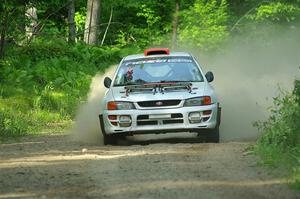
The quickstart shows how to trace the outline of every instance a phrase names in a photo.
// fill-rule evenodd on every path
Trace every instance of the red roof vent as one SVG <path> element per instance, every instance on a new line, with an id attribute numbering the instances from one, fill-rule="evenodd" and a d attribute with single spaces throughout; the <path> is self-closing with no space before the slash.
<path id="1" fill-rule="evenodd" d="M 170 50 L 167 48 L 151 48 L 146 50 L 145 49 L 144 54 L 145 56 L 154 55 L 168 55 L 170 54 Z"/>

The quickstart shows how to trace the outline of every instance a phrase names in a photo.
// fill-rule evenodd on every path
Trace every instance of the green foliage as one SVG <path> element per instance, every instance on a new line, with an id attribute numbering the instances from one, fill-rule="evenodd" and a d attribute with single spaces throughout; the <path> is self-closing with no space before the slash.
<path id="1" fill-rule="evenodd" d="M 28 130 L 28 125 L 27 121 L 24 121 L 24 119 L 22 115 L 5 110 L 1 110 L 0 115 L 0 138 L 2 137 L 6 137 L 19 136 L 26 135 Z"/>
<path id="2" fill-rule="evenodd" d="M 83 39 L 84 32 L 85 28 L 86 12 L 86 9 L 85 8 L 81 8 L 79 11 L 75 12 L 75 18 L 74 20 L 76 24 L 77 39 L 80 41 L 84 40 Z"/>
<path id="3" fill-rule="evenodd" d="M 259 140 L 255 148 L 256 152 L 262 157 L 264 163 L 275 166 L 279 165 L 283 165 L 293 172 L 292 176 L 295 186 L 300 188 L 300 124 L 299 120 L 300 116 L 300 105 L 299 101 L 300 95 L 299 91 L 300 87 L 299 80 L 295 81 L 295 88 L 293 93 L 286 93 L 282 92 L 283 96 L 274 98 L 274 106 L 271 110 L 271 115 L 267 121 L 263 122 L 256 122 L 255 124 L 263 134 Z"/>
<path id="4" fill-rule="evenodd" d="M 259 6 L 256 10 L 256 13 L 250 16 L 251 19 L 256 21 L 263 22 L 267 21 L 278 22 L 291 22 L 296 20 L 297 18 L 299 21 L 300 13 L 300 7 L 294 4 L 289 3 L 275 2 L 271 2 L 270 4 L 264 5 Z"/>
<path id="5" fill-rule="evenodd" d="M 180 27 L 179 34 L 179 38 L 182 45 L 186 45 L 190 47 L 195 47 L 199 48 L 203 51 L 210 51 L 215 50 L 219 48 L 221 43 L 225 40 L 228 35 L 227 28 L 228 13 L 227 12 L 227 4 L 226 0 L 222 0 L 219 4 L 219 1 L 215 0 L 211 1 L 197 0 L 196 1 L 193 6 L 188 10 L 182 12 L 181 16 L 183 21 Z"/>
<path id="6" fill-rule="evenodd" d="M 291 94 L 287 94 L 286 96 L 281 98 L 279 97 L 274 98 L 274 103 L 275 107 L 271 110 L 271 114 L 272 114 L 267 122 L 259 123 L 261 124 L 257 126 L 266 134 L 260 140 L 263 144 L 272 145 L 273 147 L 277 147 L 285 151 L 287 148 L 294 147 L 300 142 L 300 134 L 298 134 L 300 127 L 300 123 L 298 122 L 300 117 L 300 107 L 296 100 L 295 96 Z"/>
<path id="7" fill-rule="evenodd" d="M 98 72 L 104 71 L 109 65 L 117 63 L 127 53 L 131 51 L 127 49 L 121 50 L 117 48 L 109 48 L 91 47 L 84 44 L 69 45 L 66 41 L 52 38 L 48 40 L 38 39 L 34 40 L 29 46 L 8 49 L 7 57 L 1 61 L 0 76 L 0 93 L 2 97 L 0 99 L 0 127 L 1 137 L 16 136 L 47 130 L 51 125 L 55 127 L 56 125 L 64 127 L 70 125 L 71 121 L 74 117 L 79 103 L 85 100 L 92 77 Z"/>
<path id="8" fill-rule="evenodd" d="M 156 43 L 161 43 L 161 34 L 163 34 L 163 31 L 160 31 L 159 28 L 159 24 L 163 23 L 162 22 L 162 20 L 161 16 L 157 15 L 154 10 L 150 7 L 146 7 L 148 6 L 144 4 L 142 4 L 140 8 L 141 10 L 136 14 L 137 16 L 145 19 L 147 26 L 145 29 L 135 29 L 135 31 L 139 34 L 141 34 L 141 39 L 142 37 L 143 34 L 145 38 L 144 38 L 140 40 L 141 45 L 144 46 L 148 44 L 153 42 L 155 38 Z"/>
<path id="9" fill-rule="evenodd" d="M 296 101 L 300 106 L 300 80 L 296 80 L 295 83 L 295 87 L 293 93 L 295 95 Z"/>
<path id="10" fill-rule="evenodd" d="M 24 115 L 20 114 L 16 111 L 13 110 L 23 110 L 30 107 L 28 105 L 28 100 L 23 97 L 18 97 L 13 100 L 8 100 L 0 99 L 0 137 L 8 137 L 12 135 L 18 135 L 18 136 L 27 134 L 28 128 L 28 123 L 24 121 Z"/>
<path id="11" fill-rule="evenodd" d="M 234 26 L 234 30 L 241 29 L 245 32 L 249 32 L 249 26 L 255 29 L 256 25 L 291 23 L 298 24 L 300 19 L 300 5 L 299 0 L 288 0 L 262 1 L 256 0 L 243 2 L 230 0 L 214 0 L 210 1 L 202 0 L 179 0 L 179 18 L 178 31 L 179 47 L 192 47 L 202 51 L 209 52 L 222 48 L 221 44 L 225 41 L 232 32 L 228 30 L 228 27 Z M 146 1 L 126 0 L 116 0 L 114 1 L 102 0 L 101 9 L 101 22 L 99 25 L 99 38 L 102 39 L 110 14 L 111 9 L 113 9 L 113 18 L 105 40 L 105 45 L 122 47 L 127 46 L 136 46 L 140 48 L 145 48 L 151 46 L 169 46 L 171 42 L 172 28 L 172 24 L 175 12 L 175 0 L 152 0 Z M 46 1 L 20 1 L 14 0 L 10 1 L 6 0 L 0 6 L 0 24 L 7 18 L 10 23 L 8 25 L 6 38 L 11 39 L 19 44 L 24 42 L 26 39 L 24 27 L 29 21 L 24 16 L 24 11 L 29 7 L 33 6 L 37 8 L 38 14 L 39 32 L 38 36 L 47 36 L 58 37 L 66 40 L 68 32 L 68 24 L 67 20 L 68 14 L 68 5 L 67 1 L 52 0 Z M 82 0 L 77 0 L 75 5 L 76 41 L 79 42 L 83 40 L 83 34 L 85 25 L 86 11 L 86 1 Z"/>
<path id="12" fill-rule="evenodd" d="M 41 131 L 61 132 L 67 127 L 71 126 L 71 120 L 67 117 L 63 117 L 58 113 L 41 109 L 35 108 L 31 106 L 33 100 L 28 97 L 24 98 L 23 96 L 14 96 L 9 98 L 4 99 L 0 99 L 0 140 L 5 138 L 22 136 L 30 134 L 41 133 Z"/>
<path id="13" fill-rule="evenodd" d="M 148 27 L 153 27 L 153 26 L 161 21 L 161 17 L 156 15 L 156 13 L 152 9 L 148 7 L 144 4 L 142 4 L 141 7 L 141 12 L 138 12 L 137 15 L 139 17 L 144 17 L 146 20 L 146 24 L 147 22 Z"/>
<path id="14" fill-rule="evenodd" d="M 171 29 L 171 24 L 173 12 L 173 7 L 176 8 L 173 5 L 173 1 L 160 1 L 162 0 L 156 1 L 153 0 L 149 1 L 118 1 L 119 3 L 113 3 L 114 13 L 114 21 L 122 22 L 121 24 L 117 23 L 111 27 L 112 31 L 116 30 L 117 35 L 108 35 L 108 41 L 111 37 L 115 42 L 112 44 L 120 46 L 137 46 L 140 48 L 144 48 L 148 46 L 160 45 L 164 42 L 165 36 Z M 107 17 L 109 14 L 110 6 L 107 12 Z"/>

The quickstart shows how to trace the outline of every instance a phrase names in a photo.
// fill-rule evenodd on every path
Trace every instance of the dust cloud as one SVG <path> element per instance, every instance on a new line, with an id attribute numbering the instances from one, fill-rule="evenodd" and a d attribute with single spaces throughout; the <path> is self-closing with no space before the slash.
<path id="1" fill-rule="evenodd" d="M 102 112 L 101 108 L 101 104 L 107 88 L 105 88 L 103 83 L 105 77 L 112 77 L 117 66 L 113 65 L 106 70 L 104 74 L 97 74 L 92 80 L 87 100 L 84 104 L 80 106 L 76 117 L 74 126 L 72 130 L 72 139 L 77 141 L 89 143 L 102 144 L 103 137 L 100 128 L 99 118 L 98 115 Z"/>
<path id="2" fill-rule="evenodd" d="M 249 35 L 240 35 L 239 39 L 235 39 L 227 46 L 223 52 L 212 56 L 204 56 L 199 52 L 188 49 L 184 51 L 191 51 L 197 58 L 205 71 L 213 71 L 215 75 L 215 79 L 212 84 L 217 92 L 222 108 L 222 118 L 220 134 L 222 141 L 246 141 L 256 139 L 259 135 L 258 130 L 252 125 L 254 121 L 263 120 L 267 119 L 269 113 L 268 109 L 272 104 L 272 98 L 279 94 L 279 87 L 285 90 L 290 91 L 293 87 L 294 80 L 300 76 L 300 29 L 292 27 L 284 31 L 268 30 L 269 37 L 263 39 L 256 36 L 249 40 Z M 103 75 L 99 74 L 94 77 L 90 89 L 87 102 L 80 107 L 73 130 L 76 140 L 88 142 L 102 143 L 102 136 L 98 119 L 98 115 L 101 111 L 100 105 L 104 96 L 106 89 L 103 85 L 103 80 L 106 75 L 111 77 L 116 67 L 112 66 Z M 164 135 L 146 135 L 141 137 L 147 139 L 159 138 Z M 246 42 L 243 38 L 248 38 Z"/>
<path id="3" fill-rule="evenodd" d="M 212 83 L 218 95 L 222 108 L 222 118 L 220 135 L 222 141 L 240 140 L 249 140 L 256 139 L 259 135 L 259 131 L 251 125 L 254 121 L 267 119 L 269 112 L 268 108 L 272 105 L 272 98 L 279 95 L 279 87 L 284 90 L 291 91 L 293 87 L 294 80 L 300 76 L 300 30 L 294 27 L 290 27 L 284 31 L 276 31 L 276 29 L 267 30 L 268 37 L 263 39 L 258 37 L 253 38 L 246 41 L 242 39 L 229 45 L 224 52 L 214 56 L 207 57 L 201 62 L 201 55 L 198 60 L 204 65 L 203 67 L 205 71 L 213 71 L 215 75 L 215 81 Z M 245 37 L 249 38 L 249 33 Z M 243 36 L 238 37 L 243 39 Z"/>

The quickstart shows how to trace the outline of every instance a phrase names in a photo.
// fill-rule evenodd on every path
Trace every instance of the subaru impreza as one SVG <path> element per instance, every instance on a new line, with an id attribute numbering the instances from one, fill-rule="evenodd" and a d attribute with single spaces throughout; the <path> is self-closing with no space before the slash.
<path id="1" fill-rule="evenodd" d="M 219 142 L 219 127 L 221 119 L 221 109 L 214 89 L 210 83 L 215 79 L 212 71 L 205 74 L 196 59 L 191 54 L 184 52 L 171 52 L 166 48 L 154 48 L 145 50 L 143 54 L 130 55 L 122 59 L 112 79 L 107 76 L 104 80 L 104 85 L 108 89 L 102 102 L 102 112 L 99 116 L 101 130 L 104 138 L 104 144 L 116 144 L 118 139 L 121 137 L 139 134 L 153 134 L 183 132 L 190 132 L 197 133 L 204 136 L 208 142 Z"/>

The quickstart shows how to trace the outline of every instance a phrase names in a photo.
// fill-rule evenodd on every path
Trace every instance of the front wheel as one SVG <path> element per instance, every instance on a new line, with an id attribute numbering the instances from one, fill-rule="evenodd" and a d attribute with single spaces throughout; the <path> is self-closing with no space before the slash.
<path id="1" fill-rule="evenodd" d="M 106 134 L 104 126 L 103 115 L 99 115 L 99 119 L 101 131 L 102 131 L 103 139 L 103 144 L 106 145 L 114 145 L 118 143 L 118 141 L 117 136 L 114 136 Z"/>
<path id="2" fill-rule="evenodd" d="M 207 132 L 206 137 L 206 141 L 208 142 L 215 143 L 219 143 L 220 140 L 219 135 L 219 128 L 221 121 L 221 108 L 218 103 L 217 123 L 217 124 L 215 128 L 208 131 L 210 132 Z"/>

